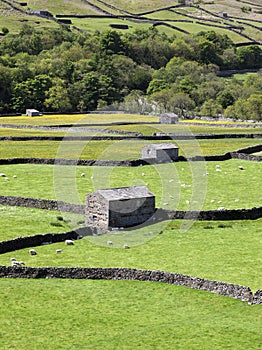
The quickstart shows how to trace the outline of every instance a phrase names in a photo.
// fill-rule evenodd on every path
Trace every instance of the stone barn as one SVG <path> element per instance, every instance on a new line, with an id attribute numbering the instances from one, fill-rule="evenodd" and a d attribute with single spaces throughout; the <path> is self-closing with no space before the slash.
<path id="1" fill-rule="evenodd" d="M 91 226 L 103 229 L 103 228 L 132 227 L 141 224 L 150 218 L 155 213 L 155 196 L 144 186 L 132 186 L 134 187 L 129 187 L 106 189 L 100 189 L 86 196 L 86 202 L 85 216 L 86 220 L 86 226 Z"/>
<path id="2" fill-rule="evenodd" d="M 176 114 L 172 113 L 165 113 L 160 115 L 160 120 L 159 120 L 161 124 L 174 124 L 178 123 L 178 116 Z"/>
<path id="3" fill-rule="evenodd" d="M 165 162 L 176 161 L 178 158 L 178 154 L 179 148 L 173 144 L 171 143 L 158 143 L 156 144 L 150 144 L 142 148 L 142 159 L 153 159 L 158 162 Z"/>
<path id="4" fill-rule="evenodd" d="M 42 115 L 38 110 L 34 109 L 26 109 L 26 116 L 40 116 Z"/>

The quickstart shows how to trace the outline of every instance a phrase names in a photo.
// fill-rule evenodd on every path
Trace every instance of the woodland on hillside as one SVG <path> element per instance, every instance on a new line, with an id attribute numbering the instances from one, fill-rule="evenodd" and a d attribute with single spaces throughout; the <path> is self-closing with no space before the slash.
<path id="1" fill-rule="evenodd" d="M 217 117 L 222 115 L 232 118 L 262 120 L 262 48 L 258 45 L 253 45 L 236 47 L 226 34 L 219 34 L 214 31 L 200 32 L 194 35 L 189 35 L 184 38 L 174 36 L 170 38 L 153 27 L 147 30 L 136 30 L 132 33 L 123 34 L 113 30 L 91 34 L 74 32 L 63 26 L 57 29 L 38 31 L 25 23 L 19 34 L 12 34 L 2 30 L 5 34 L 1 41 L 0 50 L 0 113 L 24 113 L 26 108 L 35 108 L 41 111 L 52 112 L 88 111 L 108 106 L 112 108 L 131 109 L 135 112 L 146 113 L 164 111 L 172 111 L 184 117 L 199 116 Z M 244 79 L 239 79 L 220 76 L 221 71 L 251 69 L 257 70 Z"/>

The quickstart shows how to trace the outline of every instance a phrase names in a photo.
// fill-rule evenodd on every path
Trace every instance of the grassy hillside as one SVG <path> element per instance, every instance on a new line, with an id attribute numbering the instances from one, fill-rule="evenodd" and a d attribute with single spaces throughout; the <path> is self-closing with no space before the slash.
<path id="1" fill-rule="evenodd" d="M 182 7 L 178 7 L 178 1 L 164 0 L 131 1 L 123 0 L 99 0 L 83 1 L 79 0 L 69 1 L 57 1 L 31 0 L 27 1 L 27 6 L 22 6 L 17 2 L 14 8 L 10 7 L 14 4 L 11 0 L 0 1 L 0 27 L 6 27 L 12 32 L 17 32 L 22 27 L 23 23 L 27 23 L 36 27 L 41 28 L 51 26 L 60 26 L 54 20 L 59 15 L 64 15 L 64 19 L 71 19 L 73 26 L 85 31 L 92 32 L 96 30 L 105 30 L 110 28 L 110 24 L 127 24 L 131 31 L 137 28 L 148 28 L 158 21 L 160 31 L 166 31 L 168 35 L 184 35 L 187 33 L 196 33 L 203 30 L 213 30 L 228 34 L 234 42 L 238 43 L 261 39 L 262 19 L 262 6 L 260 1 L 256 0 L 246 3 L 245 1 L 233 0 L 226 1 L 220 0 L 214 2 L 196 1 L 189 6 L 189 2 Z M 54 17 L 49 19 L 37 16 L 31 12 L 37 10 L 48 10 Z M 70 16 L 80 15 L 91 16 L 90 18 L 77 18 Z M 121 18 L 104 18 L 109 16 L 121 16 Z M 134 16 L 133 20 L 130 16 Z"/>

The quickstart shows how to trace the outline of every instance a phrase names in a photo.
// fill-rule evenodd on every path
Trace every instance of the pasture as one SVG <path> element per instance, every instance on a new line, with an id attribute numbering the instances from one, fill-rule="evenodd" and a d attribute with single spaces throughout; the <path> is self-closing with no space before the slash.
<path id="1" fill-rule="evenodd" d="M 19 9 L 14 9 L 10 6 L 12 2 L 6 2 L 1 4 L 0 11 L 1 11 L 0 22 L 1 27 L 6 27 L 13 33 L 18 33 L 25 22 L 40 30 L 47 28 L 54 27 L 58 28 L 59 24 L 52 19 L 35 16 L 26 12 L 28 9 L 37 10 L 44 9 L 50 12 L 53 16 L 62 15 L 67 19 L 71 19 L 72 25 L 67 25 L 73 30 L 78 29 L 86 32 L 93 33 L 98 30 L 101 31 L 109 29 L 111 24 L 128 24 L 129 28 L 125 32 L 131 32 L 137 29 L 146 29 L 152 27 L 155 20 L 161 20 L 160 30 L 170 36 L 184 36 L 185 34 L 180 31 L 182 29 L 191 34 L 195 34 L 201 31 L 214 30 L 222 34 L 228 34 L 231 39 L 236 43 L 243 43 L 252 40 L 260 40 L 261 17 L 261 5 L 254 2 L 248 4 L 250 11 L 244 11 L 241 9 L 247 5 L 237 0 L 231 0 L 227 2 L 220 0 L 214 4 L 209 2 L 201 2 L 198 9 L 191 4 L 176 8 L 178 1 L 163 0 L 145 1 L 141 2 L 133 1 L 110 1 L 112 0 L 102 1 L 94 0 L 86 2 L 76 0 L 72 2 L 64 1 L 45 1 L 41 0 L 33 1 L 28 0 L 26 8 L 17 1 L 16 5 Z M 242 29 L 237 28 L 232 30 L 229 28 L 233 25 L 239 28 L 239 18 L 241 22 Z M 91 16 L 87 18 L 81 18 L 71 17 L 69 16 L 80 15 Z M 171 23 L 176 27 L 172 28 L 164 26 L 169 23 Z M 121 17 L 118 18 L 105 18 L 112 15 Z M 185 23 L 184 20 L 189 20 L 193 23 Z M 170 12 L 169 8 L 170 6 L 174 6 Z M 222 13 L 226 13 L 226 16 L 222 17 Z M 133 16 L 133 19 L 129 17 L 124 16 Z"/>
<path id="2" fill-rule="evenodd" d="M 2 350 L 17 349 L 22 350 L 30 348 L 48 349 L 135 349 L 143 348 L 152 349 L 225 349 L 259 349 L 261 344 L 260 324 L 261 320 L 261 305 L 249 305 L 241 301 L 203 291 L 159 283 L 131 281 L 75 280 L 50 279 L 40 280 L 0 279 L 1 325 L 0 338 Z M 73 246 L 66 246 L 64 242 L 36 247 L 37 255 L 30 256 L 27 248 L 0 255 L 0 265 L 10 265 L 10 258 L 14 257 L 32 267 L 50 266 L 61 267 L 125 267 L 176 272 L 209 279 L 249 286 L 253 292 L 261 288 L 261 218 L 256 220 L 203 221 L 169 220 L 132 230 L 122 230 L 99 236 L 88 236 L 76 241 Z M 221 162 L 182 162 L 134 167 L 69 166 L 36 164 L 1 165 L 0 187 L 1 195 L 63 200 L 72 203 L 85 203 L 85 195 L 99 188 L 145 185 L 156 195 L 156 206 L 164 209 L 197 210 L 251 208 L 261 206 L 260 184 L 262 163 L 243 160 L 232 159 Z M 141 148 L 152 141 L 134 139 L 122 141 L 25 141 L 0 141 L 0 159 L 27 157 L 61 157 L 71 159 L 135 159 L 141 157 Z M 243 128 L 208 125 L 199 122 L 192 125 L 158 125 L 156 117 L 129 115 L 102 115 L 76 116 L 51 116 L 39 118 L 17 117 L 1 118 L 1 123 L 9 124 L 42 126 L 80 124 L 79 120 L 90 126 L 98 124 L 105 128 L 139 132 L 148 135 L 158 131 L 159 126 L 165 132 L 182 133 L 185 128 L 191 133 L 258 133 L 262 130 L 243 123 Z M 74 228 L 83 226 L 84 216 L 70 213 L 0 205 L 0 241 L 35 234 L 67 232 Z M 238 138 L 240 139 L 174 140 L 185 156 L 219 154 L 260 143 L 260 139 Z M 40 136 L 65 135 L 65 131 L 1 128 L 1 136 Z M 138 124 L 120 125 L 109 124 L 134 122 Z M 131 249 L 123 249 L 124 244 L 128 244 Z M 56 253 L 56 249 L 62 249 L 61 255 Z"/>

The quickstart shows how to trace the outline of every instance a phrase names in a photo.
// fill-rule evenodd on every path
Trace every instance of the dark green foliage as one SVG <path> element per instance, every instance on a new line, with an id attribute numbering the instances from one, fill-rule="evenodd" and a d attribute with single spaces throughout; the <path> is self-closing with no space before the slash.
<path id="1" fill-rule="evenodd" d="M 26 24 L 17 35 L 6 32 L 1 42 L 0 51 L 0 113 L 21 112 L 30 107 L 45 111 L 55 111 L 59 112 L 91 110 L 125 100 L 126 95 L 131 100 L 134 90 L 148 95 L 143 96 L 145 104 L 156 103 L 163 110 L 173 110 L 185 116 L 189 113 L 213 116 L 217 116 L 226 111 L 227 115 L 243 119 L 253 118 L 257 120 L 261 118 L 259 97 L 262 85 L 260 73 L 245 82 L 233 80 L 229 82 L 216 76 L 218 71 L 224 69 L 262 68 L 262 49 L 257 45 L 235 48 L 229 38 L 214 31 L 200 32 L 199 34 L 182 38 L 170 38 L 153 27 L 147 30 L 135 30 L 132 34 L 128 33 L 120 34 L 116 31 L 111 30 L 101 33 L 88 34 L 73 33 L 66 26 L 41 32 Z M 247 113 L 252 106 L 252 113 Z"/>

